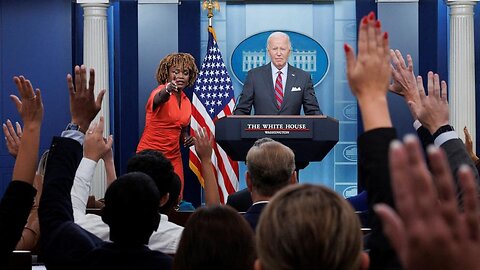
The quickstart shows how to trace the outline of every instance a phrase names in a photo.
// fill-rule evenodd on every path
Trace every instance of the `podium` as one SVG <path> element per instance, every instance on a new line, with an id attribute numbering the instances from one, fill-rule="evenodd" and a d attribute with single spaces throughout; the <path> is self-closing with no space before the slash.
<path id="1" fill-rule="evenodd" d="M 292 149 L 295 154 L 297 169 L 302 169 L 311 161 L 321 161 L 335 145 L 338 141 L 339 137 L 339 125 L 338 120 L 324 115 L 292 116 L 280 115 L 260 115 L 256 116 L 246 115 L 231 115 L 218 120 L 215 125 L 215 135 L 216 141 L 234 161 L 245 161 L 247 153 L 257 139 L 265 137 L 268 137 L 280 142 Z"/>

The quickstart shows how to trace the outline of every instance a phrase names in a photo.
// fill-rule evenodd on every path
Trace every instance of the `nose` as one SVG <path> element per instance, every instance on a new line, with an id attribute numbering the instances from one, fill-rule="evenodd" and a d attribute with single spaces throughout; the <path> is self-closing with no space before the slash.
<path id="1" fill-rule="evenodd" d="M 176 78 L 183 78 L 184 76 L 185 75 L 181 72 L 176 74 Z"/>

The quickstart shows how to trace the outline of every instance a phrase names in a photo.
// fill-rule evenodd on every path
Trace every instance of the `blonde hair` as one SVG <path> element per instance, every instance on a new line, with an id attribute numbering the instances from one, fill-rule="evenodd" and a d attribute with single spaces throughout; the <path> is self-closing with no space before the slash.
<path id="1" fill-rule="evenodd" d="M 360 223 L 350 204 L 333 191 L 323 186 L 300 185 L 291 185 L 277 193 L 272 199 L 262 213 L 256 230 L 257 236 L 256 246 L 262 269 L 269 270 L 318 269 L 343 270 L 359 269 L 361 261 L 362 247 L 362 237 Z"/>
<path id="2" fill-rule="evenodd" d="M 168 55 L 161 60 L 156 72 L 156 78 L 159 84 L 164 84 L 168 82 L 169 74 L 169 68 L 173 66 L 182 67 L 189 69 L 189 79 L 187 87 L 194 85 L 196 79 L 198 74 L 198 70 L 196 65 L 193 56 L 188 53 L 173 53 Z"/>

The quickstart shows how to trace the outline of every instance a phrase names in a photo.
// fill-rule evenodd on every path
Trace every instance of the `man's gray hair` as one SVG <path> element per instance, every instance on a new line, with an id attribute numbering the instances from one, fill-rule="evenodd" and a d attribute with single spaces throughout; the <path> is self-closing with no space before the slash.
<path id="1" fill-rule="evenodd" d="M 288 41 L 290 51 L 291 49 L 292 51 L 292 47 L 289 35 L 283 32 L 278 31 L 276 32 L 272 32 L 274 33 L 270 34 L 267 40 L 267 49 L 269 48 L 269 44 L 271 39 L 275 37 L 286 37 Z"/>

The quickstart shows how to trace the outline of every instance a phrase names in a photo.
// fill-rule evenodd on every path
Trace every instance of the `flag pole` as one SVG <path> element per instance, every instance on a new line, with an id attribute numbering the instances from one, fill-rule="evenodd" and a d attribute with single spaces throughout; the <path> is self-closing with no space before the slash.
<path id="1" fill-rule="evenodd" d="M 217 12 L 220 11 L 220 6 L 218 2 L 218 0 L 204 0 L 203 4 L 202 5 L 203 10 L 208 10 L 208 16 L 207 14 L 208 20 L 208 26 L 211 27 L 212 27 L 212 19 L 214 15 L 213 11 L 216 10 Z"/>

